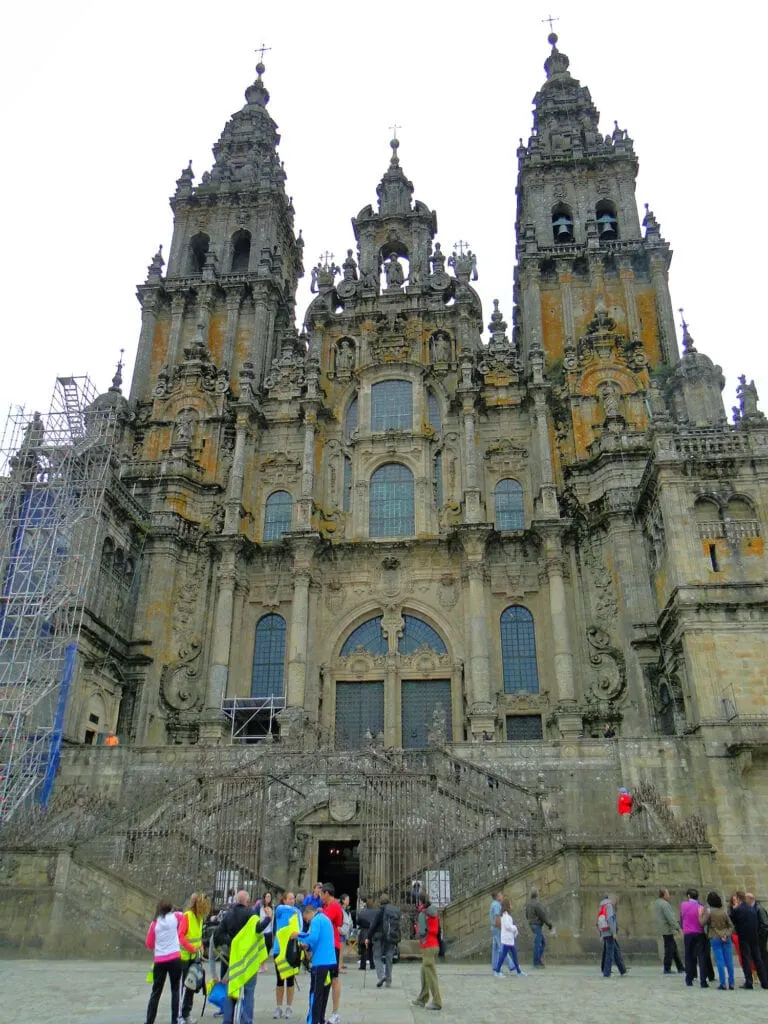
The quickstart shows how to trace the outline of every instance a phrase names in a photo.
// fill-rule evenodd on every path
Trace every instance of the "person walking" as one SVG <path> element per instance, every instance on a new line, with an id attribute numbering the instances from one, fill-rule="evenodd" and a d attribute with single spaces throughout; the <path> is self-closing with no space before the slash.
<path id="1" fill-rule="evenodd" d="M 367 898 L 362 898 L 360 908 L 357 913 L 359 970 L 374 969 L 373 944 L 370 938 L 370 932 L 377 915 L 376 908 L 372 906 L 372 901 Z"/>
<path id="2" fill-rule="evenodd" d="M 332 980 L 332 970 L 337 966 L 336 949 L 334 939 L 334 927 L 329 918 L 318 910 L 313 904 L 304 902 L 303 915 L 306 928 L 298 935 L 299 942 L 310 952 L 311 958 L 309 1002 L 307 1024 L 323 1024 Z"/>
<path id="3" fill-rule="evenodd" d="M 416 926 L 419 938 L 421 953 L 421 990 L 412 1005 L 438 1011 L 442 1010 L 442 1002 L 437 973 L 437 957 L 439 952 L 440 920 L 438 910 L 432 904 L 428 894 L 423 890 L 419 897 L 420 901 L 417 905 L 418 917 Z M 432 1003 L 427 1002 L 431 995 Z"/>
<path id="4" fill-rule="evenodd" d="M 211 908 L 210 901 L 202 894 L 192 893 L 186 909 L 180 918 L 179 927 L 179 935 L 181 946 L 182 977 L 181 982 L 183 997 L 181 1005 L 181 1021 L 185 1024 L 193 1024 L 191 1014 L 195 992 L 184 984 L 192 964 L 202 956 L 202 942 L 203 928 Z"/>
<path id="5" fill-rule="evenodd" d="M 653 917 L 656 930 L 663 940 L 663 975 L 672 975 L 672 964 L 674 961 L 677 973 L 683 973 L 684 966 L 675 941 L 675 933 L 680 931 L 678 921 L 671 903 L 669 889 L 659 889 L 659 895 L 653 905 Z"/>
<path id="6" fill-rule="evenodd" d="M 680 922 L 683 934 L 685 965 L 685 984 L 691 987 L 697 975 L 697 969 L 701 987 L 708 987 L 707 975 L 708 971 L 707 945 L 702 920 L 705 915 L 706 911 L 698 899 L 698 890 L 694 888 L 689 888 L 686 893 L 687 899 L 680 904 Z"/>
<path id="7" fill-rule="evenodd" d="M 182 972 L 181 947 L 179 936 L 179 920 L 181 915 L 173 911 L 171 902 L 162 898 L 157 904 L 155 916 L 150 924 L 145 941 L 146 947 L 154 952 L 152 976 L 152 988 L 146 1014 L 146 1024 L 154 1024 L 160 999 L 166 978 L 169 982 L 171 993 L 171 1024 L 177 1024 L 179 1013 L 179 1001 Z"/>
<path id="8" fill-rule="evenodd" d="M 494 976 L 502 977 L 502 967 L 508 956 L 512 959 L 514 970 L 510 969 L 509 974 L 516 973 L 521 976 L 525 976 L 519 965 L 516 947 L 516 938 L 518 934 L 518 929 L 513 919 L 509 899 L 503 898 L 501 903 L 500 926 L 501 948 L 494 970 Z"/>
<path id="9" fill-rule="evenodd" d="M 392 904 L 387 893 L 382 893 L 380 899 L 380 906 L 371 926 L 369 935 L 373 951 L 373 959 L 377 976 L 377 988 L 384 986 L 391 987 L 392 979 L 392 968 L 395 951 L 400 939 L 401 916 L 400 909 Z"/>
<path id="10" fill-rule="evenodd" d="M 491 937 L 491 966 L 494 971 L 501 948 L 501 931 L 500 922 L 503 893 L 500 891 L 493 894 L 489 910 L 490 927 Z"/>
<path id="11" fill-rule="evenodd" d="M 754 987 L 753 980 L 753 964 L 763 989 L 768 988 L 768 969 L 761 955 L 759 940 L 758 921 L 756 910 L 750 907 L 746 902 L 746 893 L 742 890 L 737 890 L 732 897 L 732 908 L 730 912 L 730 917 L 739 940 L 743 970 L 745 981 L 741 988 L 751 989 Z"/>
<path id="12" fill-rule="evenodd" d="M 341 991 L 341 980 L 339 974 L 341 955 L 341 940 L 340 931 L 343 924 L 343 915 L 340 903 L 335 897 L 335 886 L 329 882 L 323 884 L 320 891 L 321 905 L 321 911 L 331 922 L 333 929 L 333 937 L 336 954 L 336 961 L 335 966 L 331 968 L 331 988 L 332 1012 L 327 1024 L 340 1024 L 340 1016 L 339 1012 Z"/>
<path id="13" fill-rule="evenodd" d="M 707 897 L 707 907 L 702 915 L 702 920 L 708 931 L 710 945 L 715 956 L 719 981 L 719 990 L 734 990 L 734 969 L 732 936 L 733 928 L 732 922 L 723 907 L 721 897 L 716 892 L 708 892 Z"/>
<path id="14" fill-rule="evenodd" d="M 266 909 L 272 910 L 272 917 L 267 920 L 267 924 L 262 933 L 267 947 L 268 955 L 271 951 L 273 943 L 274 908 L 273 906 L 272 893 L 268 891 L 263 893 L 262 898 L 258 905 L 258 913 L 260 920 L 264 920 L 267 916 Z M 263 974 L 268 970 L 268 966 L 265 962 L 261 970 Z"/>
<path id="15" fill-rule="evenodd" d="M 597 928 L 603 944 L 601 969 L 604 977 L 611 977 L 614 962 L 620 975 L 624 976 L 627 972 L 617 937 L 618 933 L 618 924 L 615 906 L 615 900 L 608 895 L 604 895 L 599 906 L 597 918 Z"/>
<path id="16" fill-rule="evenodd" d="M 552 933 L 553 929 L 552 922 L 539 898 L 538 891 L 535 887 L 530 890 L 530 896 L 525 905 L 525 916 L 533 935 L 534 940 L 533 957 L 533 968 L 545 968 L 543 958 L 546 945 L 546 939 L 543 932 L 545 925 Z"/>
<path id="17" fill-rule="evenodd" d="M 295 978 L 299 971 L 299 967 L 293 967 L 287 962 L 286 955 L 289 939 L 303 930 L 303 921 L 299 911 L 295 904 L 295 895 L 291 892 L 286 892 L 275 910 L 273 921 L 273 949 L 276 977 L 276 1004 L 273 1019 L 289 1019 L 293 1014 L 293 1002 L 295 991 Z M 286 1003 L 285 1010 L 283 1010 L 284 997 Z"/>

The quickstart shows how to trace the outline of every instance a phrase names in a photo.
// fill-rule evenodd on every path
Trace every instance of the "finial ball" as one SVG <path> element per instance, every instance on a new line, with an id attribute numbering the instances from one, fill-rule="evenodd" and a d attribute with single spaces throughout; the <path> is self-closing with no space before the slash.
<path id="1" fill-rule="evenodd" d="M 551 32 L 548 37 L 548 42 L 554 47 L 558 41 L 558 37 L 556 33 Z"/>
<path id="2" fill-rule="evenodd" d="M 259 76 L 260 76 L 264 73 L 265 69 L 265 65 L 260 61 L 259 61 L 256 66 L 256 71 Z"/>
<path id="3" fill-rule="evenodd" d="M 399 148 L 400 143 L 398 139 L 394 138 L 390 141 L 390 145 L 394 152 L 395 151 Z"/>

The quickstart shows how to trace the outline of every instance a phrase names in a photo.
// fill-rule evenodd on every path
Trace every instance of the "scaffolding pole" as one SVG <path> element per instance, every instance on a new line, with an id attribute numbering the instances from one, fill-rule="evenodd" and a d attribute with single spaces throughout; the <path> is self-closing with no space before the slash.
<path id="1" fill-rule="evenodd" d="M 100 516 L 116 439 L 117 415 L 114 403 L 94 404 L 96 392 L 88 377 L 58 377 L 48 414 L 13 411 L 9 415 L 0 455 L 0 824 L 9 821 L 19 810 L 50 796 L 61 746 L 67 697 L 73 674 L 89 579 L 94 565 Z"/>

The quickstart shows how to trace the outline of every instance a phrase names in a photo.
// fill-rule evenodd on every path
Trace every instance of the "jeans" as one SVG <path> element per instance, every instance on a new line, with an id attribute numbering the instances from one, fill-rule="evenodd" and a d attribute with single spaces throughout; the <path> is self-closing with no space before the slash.
<path id="1" fill-rule="evenodd" d="M 521 973 L 516 950 L 515 944 L 510 945 L 504 944 L 494 967 L 495 973 L 500 973 L 503 965 L 509 955 L 512 959 L 515 970 L 519 975 Z"/>
<path id="2" fill-rule="evenodd" d="M 542 965 L 544 952 L 546 945 L 546 940 L 543 932 L 543 928 L 541 924 L 531 924 L 530 926 L 534 937 L 533 958 L 533 966 Z"/>
<path id="3" fill-rule="evenodd" d="M 685 972 L 685 981 L 688 986 L 692 985 L 698 971 L 701 987 L 707 987 L 707 947 L 706 938 L 703 932 L 696 932 L 684 934 Z"/>
<path id="4" fill-rule="evenodd" d="M 684 971 L 684 966 L 682 961 L 676 944 L 674 935 L 672 933 L 663 935 L 664 950 L 663 959 L 663 967 L 664 973 L 671 973 L 671 968 L 673 961 L 679 974 Z"/>
<path id="5" fill-rule="evenodd" d="M 167 976 L 171 990 L 171 1024 L 176 1024 L 179 1012 L 179 994 L 182 970 L 182 963 L 179 958 L 171 961 L 155 962 L 153 966 L 153 980 L 152 989 L 147 1009 L 146 1024 L 154 1024 L 161 995 Z"/>
<path id="6" fill-rule="evenodd" d="M 391 982 L 392 978 L 392 968 L 395 946 L 376 936 L 373 941 L 373 958 L 378 982 L 384 981 Z"/>
<path id="7" fill-rule="evenodd" d="M 603 938 L 602 974 L 606 977 L 610 977 L 614 961 L 618 970 L 621 975 L 625 974 L 626 970 L 619 944 L 614 936 L 609 935 Z"/>
<path id="8" fill-rule="evenodd" d="M 253 1024 L 254 1002 L 255 989 L 257 980 L 257 974 L 242 987 L 240 999 L 242 1002 L 238 1024 Z M 228 997 L 223 1007 L 223 1024 L 233 1024 L 237 1000 Z"/>
<path id="9" fill-rule="evenodd" d="M 719 980 L 719 985 L 724 986 L 727 984 L 732 987 L 734 986 L 734 978 L 733 945 L 730 937 L 723 939 L 712 937 L 710 943 L 715 959 Z M 726 980 L 726 969 L 727 971 L 727 983 Z"/>
<path id="10" fill-rule="evenodd" d="M 492 948 L 491 953 L 491 965 L 494 970 L 498 959 L 501 949 L 501 933 L 500 928 L 491 927 Z"/>

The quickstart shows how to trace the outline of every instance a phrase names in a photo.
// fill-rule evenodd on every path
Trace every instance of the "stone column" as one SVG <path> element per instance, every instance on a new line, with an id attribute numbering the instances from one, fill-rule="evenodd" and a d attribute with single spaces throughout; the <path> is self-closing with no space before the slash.
<path id="1" fill-rule="evenodd" d="M 635 299 L 634 282 L 635 277 L 630 256 L 625 255 L 618 258 L 620 276 L 623 283 L 630 339 L 636 338 L 640 341 L 640 328 Z"/>
<path id="2" fill-rule="evenodd" d="M 312 409 L 306 409 L 305 414 L 300 496 L 297 509 L 296 528 L 302 530 L 307 530 L 311 528 L 311 523 L 314 483 L 314 471 L 315 465 L 314 454 L 316 419 L 316 411 Z"/>
<path id="3" fill-rule="evenodd" d="M 543 345 L 543 335 L 541 315 L 541 305 L 538 272 L 538 262 L 532 264 L 526 262 L 522 271 L 522 284 L 523 288 L 522 301 L 523 329 L 522 335 L 523 343 L 523 358 L 527 361 L 528 351 L 532 346 Z"/>
<path id="4" fill-rule="evenodd" d="M 475 425 L 474 394 L 463 399 L 463 420 L 465 472 L 464 508 L 465 523 L 480 523 L 482 519 L 482 512 L 478 477 Z"/>
<path id="5" fill-rule="evenodd" d="M 155 330 L 160 301 L 158 288 L 140 288 L 139 292 L 142 309 L 142 321 L 136 360 L 130 394 L 131 401 L 147 398 L 152 391 L 149 377 L 153 352 Z"/>
<path id="6" fill-rule="evenodd" d="M 583 723 L 576 704 L 576 692 L 563 567 L 563 554 L 559 536 L 550 536 L 545 539 L 545 550 L 553 644 L 553 656 L 559 709 L 558 722 L 563 735 L 578 734 L 582 731 Z"/>
<path id="7" fill-rule="evenodd" d="M 538 453 L 538 458 L 540 478 L 539 501 L 539 513 L 545 518 L 559 518 L 559 509 L 551 455 L 545 390 L 541 389 L 533 390 L 534 404 L 533 410 Z"/>
<path id="8" fill-rule="evenodd" d="M 183 293 L 177 293 L 173 295 L 171 305 L 171 324 L 167 360 L 166 360 L 169 371 L 172 371 L 178 359 L 183 319 L 186 302 L 186 295 Z"/>
<path id="9" fill-rule="evenodd" d="M 318 535 L 306 534 L 302 537 L 294 538 L 293 593 L 287 647 L 286 712 L 280 718 L 281 736 L 299 740 L 297 730 L 306 720 L 305 702 L 307 674 L 309 595 L 311 580 L 311 563 Z"/>
<path id="10" fill-rule="evenodd" d="M 226 305 L 227 315 L 222 364 L 229 372 L 231 377 L 233 370 L 234 352 L 242 293 L 242 289 L 238 287 L 227 291 L 226 298 Z"/>
<path id="11" fill-rule="evenodd" d="M 489 620 L 486 596 L 484 556 L 486 539 L 491 527 L 479 525 L 469 531 L 465 528 L 461 535 L 467 557 L 466 570 L 467 581 L 466 602 L 466 619 L 468 643 L 468 700 L 470 711 L 470 728 L 474 740 L 481 740 L 484 732 L 495 733 L 495 716 L 490 673 L 490 641 L 488 625 Z"/>
<path id="12" fill-rule="evenodd" d="M 218 586 L 214 614 L 209 678 L 205 701 L 205 712 L 202 717 L 200 732 L 201 739 L 215 740 L 221 737 L 222 723 L 221 710 L 223 701 L 227 694 L 234 605 L 235 577 L 235 548 L 230 548 L 222 551 L 221 558 L 217 573 L 217 582 Z"/>
<path id="13" fill-rule="evenodd" d="M 558 264 L 558 275 L 560 287 L 565 344 L 575 344 L 575 330 L 571 284 L 573 279 L 571 261 L 563 261 Z"/>
<path id="14" fill-rule="evenodd" d="M 662 355 L 667 363 L 674 366 L 678 361 L 679 357 L 674 316 L 668 284 L 667 262 L 664 253 L 650 253 L 649 258 L 651 273 L 651 281 L 655 292 L 657 314 L 659 321 L 659 330 Z"/>
<path id="15" fill-rule="evenodd" d="M 384 744 L 385 748 L 402 746 L 401 724 L 402 720 L 402 697 L 397 676 L 397 656 L 390 652 L 386 657 L 384 688 Z"/>
<path id="16" fill-rule="evenodd" d="M 224 534 L 237 534 L 240 528 L 247 436 L 247 419 L 239 416 L 236 423 L 235 445 L 233 459 L 228 482 L 225 509 L 225 517 Z"/>

